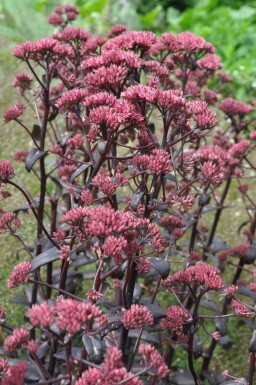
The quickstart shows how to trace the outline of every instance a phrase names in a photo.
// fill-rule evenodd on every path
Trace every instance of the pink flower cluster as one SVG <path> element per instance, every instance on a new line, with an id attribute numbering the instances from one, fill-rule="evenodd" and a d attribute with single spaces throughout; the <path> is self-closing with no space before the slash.
<path id="1" fill-rule="evenodd" d="M 167 288 L 174 288 L 178 287 L 182 284 L 189 284 L 193 283 L 198 285 L 204 287 L 204 290 L 220 290 L 223 286 L 223 282 L 220 276 L 220 270 L 216 267 L 203 262 L 199 262 L 194 265 L 190 266 L 184 270 L 176 273 L 172 276 L 170 276 L 162 283 L 163 287 Z"/>
<path id="2" fill-rule="evenodd" d="M 106 240 L 102 248 L 106 256 L 111 257 L 112 257 L 117 265 L 121 265 L 122 263 L 122 251 L 125 250 L 125 249 L 127 245 L 127 241 L 123 236 L 117 237 L 110 235 Z"/>
<path id="3" fill-rule="evenodd" d="M 6 377 L 10 376 L 10 370 L 9 365 L 7 361 L 7 360 L 4 359 L 0 357 L 0 380 L 2 377 L 2 379 Z"/>
<path id="4" fill-rule="evenodd" d="M 27 367 L 27 365 L 23 362 L 19 362 L 18 364 L 11 366 L 9 366 L 9 375 L 4 377 L 2 380 L 2 381 L 1 385 L 23 385 L 24 383 L 24 377 Z"/>
<path id="5" fill-rule="evenodd" d="M 143 237 L 141 238 L 148 241 L 147 243 L 151 242 L 153 250 L 162 251 L 163 247 L 163 239 L 157 226 L 151 223 L 150 220 L 135 217 L 131 212 L 123 212 L 119 210 L 115 211 L 114 209 L 104 206 L 96 206 L 91 208 L 85 208 L 79 207 L 69 211 L 63 216 L 62 221 L 66 222 L 71 225 L 71 228 L 78 233 L 81 239 L 90 238 L 94 236 L 100 238 L 109 236 L 115 234 L 114 246 L 108 241 L 105 247 L 108 251 L 106 252 L 110 253 L 110 250 L 115 251 L 118 260 L 120 256 L 120 252 L 122 248 L 129 254 L 129 249 L 132 244 L 131 240 L 136 240 L 137 236 Z M 124 241 L 129 239 L 129 244 L 127 244 L 127 251 Z M 117 234 L 125 238 L 117 238 Z"/>
<path id="6" fill-rule="evenodd" d="M 146 365 L 148 369 L 150 374 L 157 377 L 164 378 L 168 376 L 169 372 L 168 366 L 167 366 L 162 357 L 151 344 L 141 344 L 139 348 L 139 352 L 143 357 L 145 361 L 145 365 Z"/>
<path id="7" fill-rule="evenodd" d="M 66 91 L 58 100 L 55 106 L 59 108 L 62 113 L 66 112 L 66 111 L 75 109 L 85 98 L 87 94 L 86 90 L 80 89 L 73 89 L 75 90 Z"/>
<path id="8" fill-rule="evenodd" d="M 5 212 L 1 213 L 0 211 L 0 233 L 3 233 L 7 231 L 13 232 L 17 231 L 15 230 L 21 226 L 21 224 L 19 220 L 14 213 L 10 212 Z"/>
<path id="9" fill-rule="evenodd" d="M 23 72 L 16 74 L 15 79 L 13 83 L 13 87 L 15 87 L 19 89 L 22 94 L 28 89 L 30 88 L 32 81 L 33 80 L 31 76 Z"/>
<path id="10" fill-rule="evenodd" d="M 219 107 L 222 111 L 228 115 L 238 115 L 243 116 L 251 112 L 252 110 L 252 106 L 243 102 L 230 98 L 226 98 L 221 102 Z"/>
<path id="11" fill-rule="evenodd" d="M 246 252 L 250 246 L 250 244 L 246 242 L 237 246 L 231 247 L 223 251 L 219 254 L 219 260 L 222 261 L 226 260 L 228 256 L 236 256 L 241 258 L 241 257 L 245 256 Z"/>
<path id="12" fill-rule="evenodd" d="M 75 382 L 75 385 L 104 385 L 106 384 L 111 385 L 115 385 L 120 382 L 129 385 L 144 385 L 140 379 L 128 372 L 126 370 L 122 362 L 122 352 L 115 347 L 111 347 L 107 349 L 106 355 L 104 361 L 99 368 L 95 368 L 91 367 L 83 373 L 80 379 Z"/>
<path id="13" fill-rule="evenodd" d="M 125 328 L 128 329 L 139 329 L 146 325 L 152 326 L 154 322 L 154 321 L 153 317 L 151 313 L 147 308 L 147 307 L 134 304 L 135 305 L 131 305 L 131 308 L 125 311 L 122 317 L 122 321 Z"/>
<path id="14" fill-rule="evenodd" d="M 54 26 L 58 26 L 65 25 L 65 22 L 70 21 L 72 21 L 76 19 L 79 13 L 79 11 L 75 6 L 71 5 L 64 5 L 62 6 L 57 7 L 54 9 L 54 13 L 48 16 L 48 22 Z"/>
<path id="15" fill-rule="evenodd" d="M 161 325 L 163 329 L 168 329 L 171 331 L 176 333 L 179 338 L 180 341 L 184 340 L 185 335 L 184 334 L 184 328 L 185 324 L 191 319 L 189 312 L 181 307 L 182 306 L 172 306 L 167 309 L 166 316 L 161 322 Z"/>
<path id="16" fill-rule="evenodd" d="M 15 152 L 14 156 L 14 160 L 20 162 L 24 163 L 25 162 L 27 157 L 29 153 L 27 150 L 19 150 Z"/>
<path id="17" fill-rule="evenodd" d="M 144 171 L 142 170 L 147 170 L 153 173 L 158 175 L 167 173 L 169 172 L 171 168 L 170 163 L 170 156 L 165 150 L 161 149 L 156 149 L 149 155 L 138 155 L 133 158 L 133 164 L 137 166 L 139 170 Z"/>
<path id="18" fill-rule="evenodd" d="M 14 268 L 9 276 L 7 280 L 7 287 L 9 288 L 13 288 L 18 287 L 18 286 L 28 282 L 30 277 L 32 266 L 30 262 L 24 261 L 14 267 Z"/>
<path id="19" fill-rule="evenodd" d="M 125 175 L 118 173 L 116 173 L 114 177 L 112 177 L 108 176 L 106 170 L 102 168 L 98 173 L 93 179 L 92 181 L 94 186 L 98 188 L 102 193 L 108 196 L 112 195 L 116 190 L 118 187 L 122 187 L 127 185 L 128 184 L 128 180 L 125 176 Z"/>
<path id="20" fill-rule="evenodd" d="M 234 314 L 235 315 L 240 316 L 244 316 L 248 315 L 249 311 L 246 305 L 245 305 L 238 301 L 234 299 L 232 301 L 232 307 Z"/>
<path id="21" fill-rule="evenodd" d="M 78 332 L 83 327 L 87 324 L 94 320 L 98 318 L 102 315 L 102 311 L 95 305 L 89 302 L 79 302 L 72 299 L 66 299 L 62 297 L 59 297 L 54 306 L 50 306 L 45 302 L 39 305 L 33 305 L 29 311 L 28 314 L 31 322 L 34 327 L 38 327 L 49 328 L 51 324 L 55 323 L 58 328 L 62 331 L 70 334 L 74 334 Z"/>
<path id="22" fill-rule="evenodd" d="M 14 329 L 11 335 L 6 338 L 4 342 L 4 350 L 7 352 L 11 352 L 17 349 L 21 349 L 25 347 L 28 343 L 29 339 L 29 330 L 25 328 L 16 328 L 18 329 Z"/>
<path id="23" fill-rule="evenodd" d="M 22 114 L 23 113 L 25 108 L 23 104 L 19 103 L 18 103 L 13 107 L 11 107 L 7 109 L 4 113 L 3 118 L 4 118 L 4 122 L 7 123 L 11 121 L 11 120 L 15 120 L 19 118 Z"/>

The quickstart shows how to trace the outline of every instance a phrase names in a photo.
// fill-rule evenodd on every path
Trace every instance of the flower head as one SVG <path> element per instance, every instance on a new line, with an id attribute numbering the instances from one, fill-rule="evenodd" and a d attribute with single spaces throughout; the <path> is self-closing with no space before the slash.
<path id="1" fill-rule="evenodd" d="M 0 163 L 0 181 L 3 180 L 5 180 L 13 176 L 14 174 L 14 170 L 12 165 L 10 161 L 6 160 L 1 160 Z"/>
<path id="2" fill-rule="evenodd" d="M 152 345 L 148 344 L 141 344 L 139 348 L 139 352 L 143 357 L 145 360 L 145 364 L 149 370 L 152 375 L 162 378 L 164 378 L 168 376 L 169 372 L 168 366 L 167 366 L 162 357 Z"/>
<path id="3" fill-rule="evenodd" d="M 29 309 L 28 314 L 30 321 L 34 327 L 38 327 L 47 328 L 54 322 L 52 311 L 53 309 L 46 303 L 48 302 L 45 302 L 41 304 L 35 304 Z"/>
<path id="4" fill-rule="evenodd" d="M 7 360 L 4 359 L 0 357 L 0 379 L 2 379 L 10 376 L 11 372 L 10 373 L 10 368 L 8 363 Z"/>
<path id="5" fill-rule="evenodd" d="M 15 266 L 13 270 L 9 276 L 7 282 L 7 287 L 9 288 L 13 288 L 17 287 L 22 284 L 27 283 L 29 280 L 32 267 L 32 265 L 28 262 L 24 261 Z"/>
<path id="6" fill-rule="evenodd" d="M 29 340 L 29 330 L 25 328 L 16 328 L 18 329 L 14 329 L 11 335 L 6 338 L 4 342 L 4 350 L 7 352 L 11 352 L 17 349 L 20 349 L 26 346 Z"/>
<path id="7" fill-rule="evenodd" d="M 252 106 L 243 102 L 230 98 L 226 98 L 221 102 L 219 107 L 222 111 L 228 115 L 238 115 L 243 116 L 247 114 L 252 111 Z"/>
<path id="8" fill-rule="evenodd" d="M 149 325 L 152 326 L 154 322 L 154 321 L 153 317 L 151 313 L 145 306 L 142 306 L 135 304 L 131 306 L 131 308 L 125 311 L 122 317 L 122 321 L 126 329 L 137 329 L 141 328 L 145 325 Z"/>
<path id="9" fill-rule="evenodd" d="M 25 108 L 23 104 L 19 103 L 18 103 L 13 107 L 11 107 L 7 109 L 4 113 L 3 118 L 4 118 L 4 122 L 7 123 L 10 121 L 18 119 L 22 114 Z"/>

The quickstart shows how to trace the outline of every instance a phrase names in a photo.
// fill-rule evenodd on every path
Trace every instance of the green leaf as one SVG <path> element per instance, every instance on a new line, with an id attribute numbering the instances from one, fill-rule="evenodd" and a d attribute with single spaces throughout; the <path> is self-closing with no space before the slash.
<path id="1" fill-rule="evenodd" d="M 196 9 L 201 8 L 205 10 L 205 11 L 209 11 L 216 7 L 218 4 L 218 0 L 197 0 L 194 5 L 195 10 Z"/>
<path id="2" fill-rule="evenodd" d="M 80 9 L 80 16 L 84 18 L 85 18 L 92 14 L 93 13 L 101 13 L 104 9 L 108 3 L 109 0 L 88 0 Z"/>
<path id="3" fill-rule="evenodd" d="M 38 12 L 43 13 L 45 7 L 47 3 L 47 0 L 37 0 L 33 5 L 33 9 Z"/>
<path id="4" fill-rule="evenodd" d="M 140 21 L 142 25 L 146 25 L 149 26 L 154 23 L 155 20 L 162 10 L 162 6 L 160 5 L 159 5 L 153 9 L 149 12 L 141 16 L 140 15 L 139 21 Z"/>
<path id="5" fill-rule="evenodd" d="M 255 15 L 256 11 L 256 9 L 246 5 L 244 6 L 243 6 L 237 10 L 233 10 L 231 11 L 231 15 L 234 20 L 247 20 Z"/>

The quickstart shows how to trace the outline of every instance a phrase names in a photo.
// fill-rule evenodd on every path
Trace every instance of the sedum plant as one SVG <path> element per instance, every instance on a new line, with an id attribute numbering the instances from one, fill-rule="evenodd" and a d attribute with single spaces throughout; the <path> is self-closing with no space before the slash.
<path id="1" fill-rule="evenodd" d="M 28 72 L 17 73 L 13 84 L 25 100 L 6 110 L 4 117 L 5 124 L 13 120 L 27 132 L 31 147 L 15 151 L 14 161 L 0 160 L 1 199 L 10 199 L 9 186 L 15 187 L 24 198 L 25 205 L 12 212 L 0 211 L 0 230 L 18 239 L 26 256 L 10 273 L 7 283 L 10 290 L 24 284 L 25 296 L 17 295 L 12 299 L 27 306 L 24 326 L 18 328 L 9 320 L 4 308 L 0 309 L 1 321 L 4 337 L 0 370 L 3 385 L 15 384 L 126 385 L 185 384 L 253 384 L 256 344 L 253 300 L 256 289 L 254 264 L 256 255 L 254 236 L 256 227 L 255 198 L 244 178 L 248 177 L 247 169 L 255 170 L 252 153 L 255 148 L 254 106 L 231 98 L 221 99 L 221 85 L 232 80 L 221 71 L 222 63 L 211 44 L 188 31 L 177 34 L 165 33 L 158 37 L 150 31 L 127 31 L 124 25 L 114 26 L 105 37 L 93 37 L 89 32 L 71 25 L 80 11 L 72 6 L 60 6 L 47 20 L 60 29 L 50 37 L 34 42 L 30 41 L 17 45 L 12 54 L 27 66 Z M 247 324 L 252 334 L 245 378 L 236 379 L 236 373 L 229 374 L 224 362 L 224 372 L 218 373 L 211 365 L 216 346 L 229 346 L 228 327 L 237 316 Z M 241 243 L 227 244 L 217 236 L 218 224 L 233 225 L 225 220 L 228 192 L 234 184 L 238 187 L 248 220 L 241 225 L 245 240 Z M 25 243 L 19 214 L 24 209 L 35 218 L 34 241 Z M 15 172 L 15 162 L 23 163 L 38 194 L 34 196 L 22 185 Z M 183 368 L 173 365 L 181 345 L 187 357 Z M 217 85 L 215 89 L 209 88 L 208 83 Z"/>

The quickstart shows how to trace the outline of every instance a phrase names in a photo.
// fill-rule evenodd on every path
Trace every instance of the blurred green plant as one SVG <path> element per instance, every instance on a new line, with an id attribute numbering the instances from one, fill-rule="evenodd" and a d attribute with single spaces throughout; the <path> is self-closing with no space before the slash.
<path id="1" fill-rule="evenodd" d="M 232 93 L 237 99 L 251 98 L 255 97 L 256 81 L 256 72 L 254 60 L 256 53 L 256 0 L 158 0 L 69 0 L 68 3 L 78 6 L 81 11 L 79 22 L 80 26 L 98 34 L 105 33 L 112 25 L 123 23 L 127 25 L 129 29 L 140 29 L 151 30 L 159 34 L 166 31 L 177 33 L 185 30 L 189 30 L 213 43 L 222 59 L 226 71 L 233 77 L 235 85 L 232 90 L 228 89 L 228 94 Z M 47 26 L 44 22 L 47 15 L 51 13 L 56 6 L 66 4 L 68 0 L 0 0 L 0 22 L 1 61 L 10 60 L 10 51 L 14 45 L 26 40 L 35 40 L 51 34 L 53 30 L 51 26 Z"/>
<path id="2" fill-rule="evenodd" d="M 238 99 L 250 98 L 255 97 L 256 79 L 255 59 L 256 51 L 256 1 L 247 2 L 235 1 L 234 5 L 241 3 L 245 4 L 238 9 L 234 9 L 225 5 L 218 4 L 228 4 L 230 1 L 206 0 L 201 0 L 196 2 L 194 8 L 187 8 L 182 14 L 173 8 L 169 8 L 167 12 L 168 31 L 177 33 L 185 30 L 189 30 L 213 43 L 216 48 L 218 54 L 222 59 L 224 65 L 224 69 L 233 77 L 235 84 L 233 91 Z"/>

